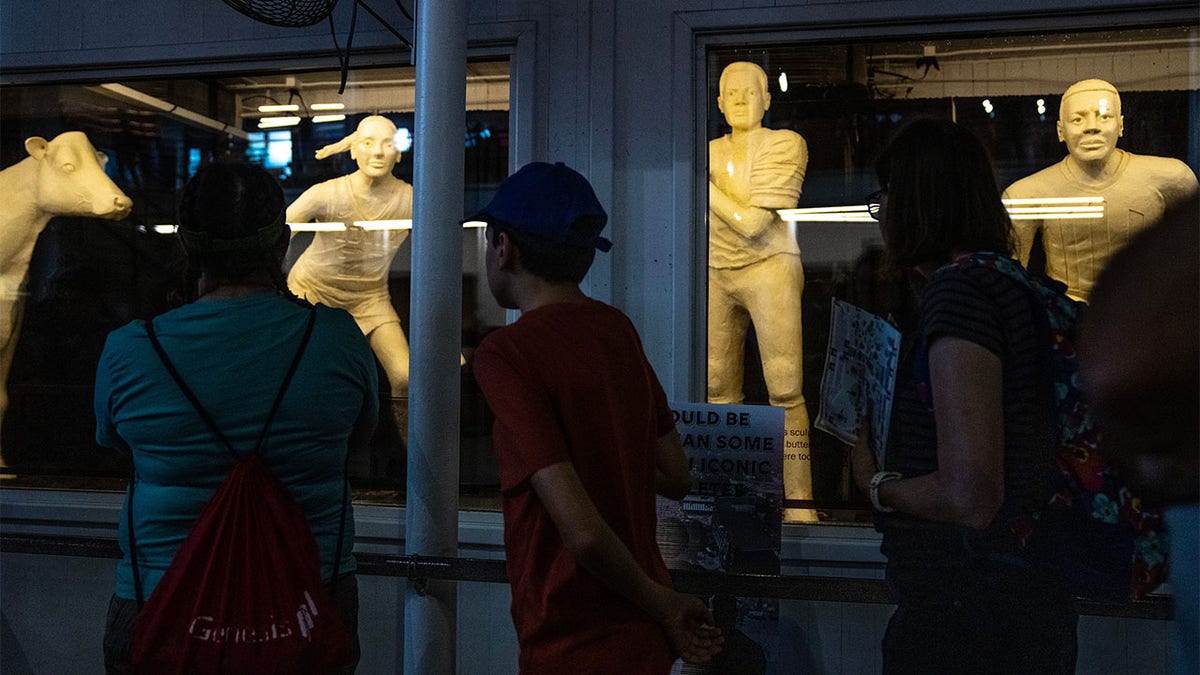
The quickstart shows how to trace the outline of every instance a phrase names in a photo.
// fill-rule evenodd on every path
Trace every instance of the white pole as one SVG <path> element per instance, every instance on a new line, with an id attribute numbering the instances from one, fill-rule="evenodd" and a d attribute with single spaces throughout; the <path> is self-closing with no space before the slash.
<path id="1" fill-rule="evenodd" d="M 464 185 L 464 151 L 466 64 L 466 0 L 442 0 L 419 3 L 415 30 L 416 51 L 414 205 L 412 243 L 410 406 L 406 512 L 406 553 L 428 556 L 456 556 L 458 543 L 457 511 L 459 488 L 461 313 L 462 299 L 462 228 Z M 430 581 L 420 590 L 410 580 L 404 596 L 404 672 L 414 675 L 454 675 L 456 662 L 457 584 L 451 581 Z"/>

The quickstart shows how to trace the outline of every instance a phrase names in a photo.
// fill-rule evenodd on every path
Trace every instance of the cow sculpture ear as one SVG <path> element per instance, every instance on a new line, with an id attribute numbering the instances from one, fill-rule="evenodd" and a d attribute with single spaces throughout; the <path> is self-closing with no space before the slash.
<path id="1" fill-rule="evenodd" d="M 96 151 L 96 157 L 99 164 L 102 169 L 105 168 L 109 160 L 108 154 L 100 151 Z"/>
<path id="2" fill-rule="evenodd" d="M 45 155 L 49 143 L 43 138 L 38 136 L 27 138 L 24 144 L 29 155 L 40 161 Z"/>

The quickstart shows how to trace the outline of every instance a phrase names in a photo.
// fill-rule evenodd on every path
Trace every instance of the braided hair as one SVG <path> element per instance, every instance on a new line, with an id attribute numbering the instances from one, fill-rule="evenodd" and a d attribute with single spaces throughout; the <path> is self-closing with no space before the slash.
<path id="1" fill-rule="evenodd" d="M 260 271 L 267 271 L 277 292 L 288 299 L 305 304 L 290 291 L 283 273 L 279 250 L 281 239 L 287 237 L 286 211 L 282 189 L 274 177 L 262 168 L 248 163 L 218 162 L 202 168 L 186 183 L 179 200 L 178 209 L 179 236 L 186 256 L 184 275 L 184 301 L 195 301 L 201 274 L 227 281 L 239 281 Z"/>

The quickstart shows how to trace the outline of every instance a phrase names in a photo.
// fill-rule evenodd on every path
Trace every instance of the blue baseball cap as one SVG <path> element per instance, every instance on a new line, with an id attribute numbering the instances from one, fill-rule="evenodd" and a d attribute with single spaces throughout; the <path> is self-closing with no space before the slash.
<path id="1" fill-rule="evenodd" d="M 554 163 L 534 162 L 525 165 L 503 182 L 488 205 L 467 219 L 497 224 L 554 243 L 584 249 L 593 247 L 605 253 L 611 249 L 613 242 L 599 235 L 607 223 L 607 215 L 586 178 L 561 162 Z"/>

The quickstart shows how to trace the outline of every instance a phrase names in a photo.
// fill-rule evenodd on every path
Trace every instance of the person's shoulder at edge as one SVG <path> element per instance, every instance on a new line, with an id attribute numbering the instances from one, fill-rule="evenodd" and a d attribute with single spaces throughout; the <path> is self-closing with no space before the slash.
<path id="1" fill-rule="evenodd" d="M 929 276 L 926 287 L 936 281 L 958 278 L 969 278 L 983 270 L 984 274 L 999 273 L 985 264 L 971 264 L 965 261 L 965 257 L 973 254 L 963 254 L 963 256 L 957 256 L 953 259 L 936 267 Z M 979 252 L 987 254 L 989 252 Z"/>
<path id="2" fill-rule="evenodd" d="M 101 359 L 114 362 L 128 355 L 134 346 L 144 341 L 148 342 L 148 336 L 146 330 L 146 319 L 135 319 L 110 331 L 106 337 L 102 352 Z"/>
<path id="3" fill-rule="evenodd" d="M 623 322 L 633 330 L 632 320 L 619 309 L 607 303 L 587 296 L 583 301 L 554 303 L 521 313 L 515 322 L 492 330 L 485 335 L 476 352 L 491 350 L 502 350 L 501 345 L 511 345 L 512 341 L 522 339 L 522 335 L 525 331 L 538 330 L 542 322 L 556 322 L 569 315 L 602 317 L 606 315 Z"/>
<path id="4" fill-rule="evenodd" d="M 541 320 L 554 320 L 563 316 L 614 313 L 624 316 L 623 312 L 609 304 L 586 295 L 582 300 L 550 303 L 533 309 L 522 312 L 516 321 L 502 328 L 508 328 L 521 325 L 531 325 Z"/>
<path id="5" fill-rule="evenodd" d="M 363 335 L 352 315 L 346 309 L 330 307 L 320 303 L 314 305 L 317 312 L 316 322 L 314 326 L 314 331 L 323 331 L 332 336 L 336 343 L 345 347 L 352 346 L 358 351 L 367 354 L 372 354 L 367 337 Z"/>
<path id="6" fill-rule="evenodd" d="M 952 261 L 940 266 L 931 274 L 923 292 L 923 297 L 927 300 L 935 296 L 942 296 L 946 290 L 957 289 L 961 291 L 967 289 L 980 297 L 989 297 L 993 294 L 987 290 L 993 288 L 995 283 L 1010 284 L 1020 286 L 1021 282 L 993 266 L 986 264 L 956 264 Z M 1006 254 L 1000 254 L 1005 262 L 1021 267 L 1020 263 Z"/>
<path id="7" fill-rule="evenodd" d="M 573 316 L 580 319 L 601 321 L 608 320 L 621 322 L 633 329 L 632 320 L 621 310 L 611 304 L 589 297 L 582 301 L 578 302 L 558 303 L 534 310 L 534 314 L 542 309 L 551 310 L 542 315 L 551 320 L 564 316 Z"/>
<path id="8" fill-rule="evenodd" d="M 345 309 L 332 307 L 321 303 L 315 303 L 314 306 L 317 312 L 317 322 L 327 321 L 341 330 L 351 326 L 357 329 L 357 325 L 354 320 L 352 315 Z"/>

